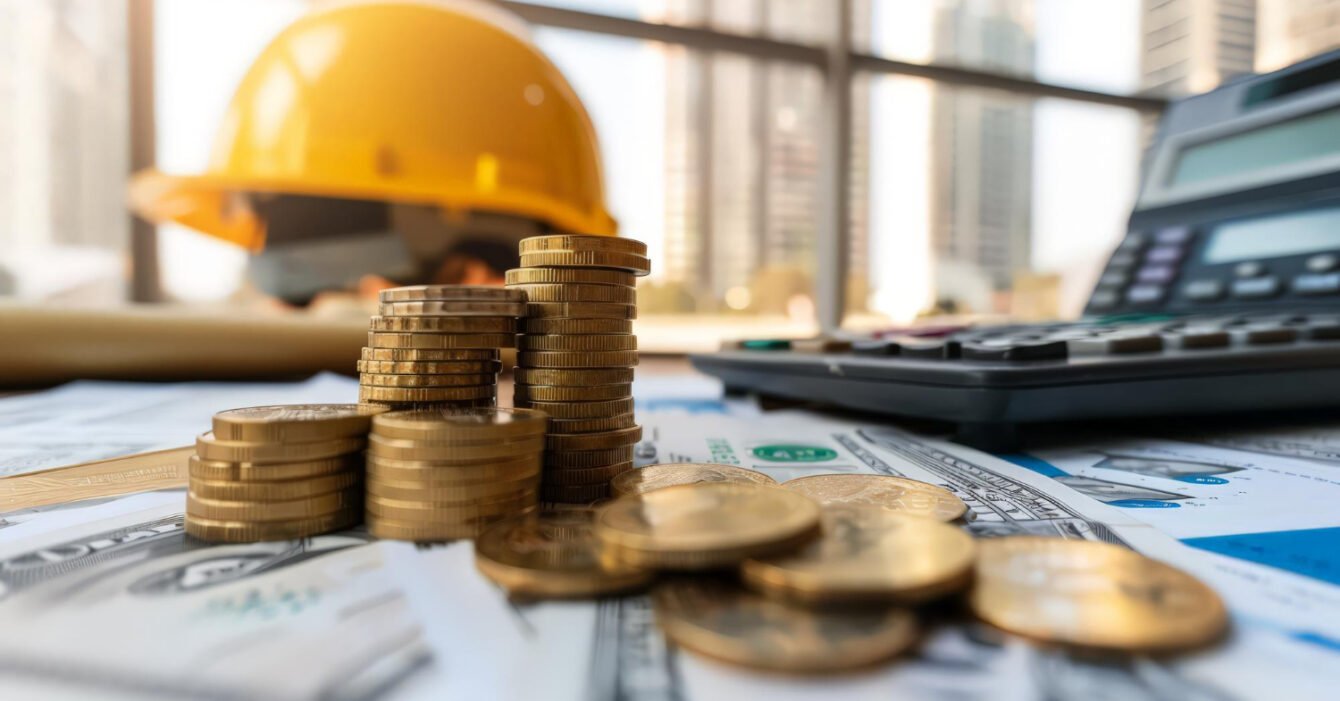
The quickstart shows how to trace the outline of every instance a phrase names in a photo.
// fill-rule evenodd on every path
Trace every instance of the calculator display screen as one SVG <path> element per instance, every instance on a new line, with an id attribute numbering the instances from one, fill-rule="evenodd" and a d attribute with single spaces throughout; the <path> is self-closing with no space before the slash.
<path id="1" fill-rule="evenodd" d="M 1173 169 L 1169 184 L 1173 186 L 1218 179 L 1245 173 L 1300 163 L 1340 153 L 1340 110 L 1332 109 L 1280 122 L 1215 140 L 1189 146 L 1181 151 Z"/>
<path id="2" fill-rule="evenodd" d="M 1222 223 L 1210 229 L 1203 255 L 1203 263 L 1212 264 L 1270 258 L 1324 251 L 1340 251 L 1340 206 L 1277 214 L 1256 218 Z"/>

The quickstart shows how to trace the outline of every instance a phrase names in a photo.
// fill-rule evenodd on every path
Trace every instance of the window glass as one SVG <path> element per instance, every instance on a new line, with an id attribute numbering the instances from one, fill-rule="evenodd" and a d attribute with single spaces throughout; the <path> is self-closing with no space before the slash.
<path id="1" fill-rule="evenodd" d="M 1024 319 L 1077 316 L 1108 253 L 1122 235 L 1137 187 L 1140 117 L 1130 110 L 1052 99 L 1026 99 L 988 91 L 958 88 L 910 78 L 864 77 L 854 89 L 854 111 L 851 261 L 847 306 L 847 326 L 871 328 L 943 313 L 1007 314 Z"/>
<path id="2" fill-rule="evenodd" d="M 544 5 L 649 22 L 710 29 L 736 34 L 753 35 L 790 42 L 819 43 L 827 40 L 832 34 L 834 23 L 832 15 L 836 4 L 826 0 L 534 0 L 528 4 Z"/>

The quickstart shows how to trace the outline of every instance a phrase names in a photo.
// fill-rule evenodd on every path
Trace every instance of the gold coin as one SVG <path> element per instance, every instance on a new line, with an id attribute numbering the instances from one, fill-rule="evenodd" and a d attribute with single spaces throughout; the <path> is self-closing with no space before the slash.
<path id="1" fill-rule="evenodd" d="M 632 470 L 633 461 L 629 460 L 609 465 L 589 468 L 546 468 L 543 473 L 545 484 L 550 485 L 570 486 L 598 484 L 604 486 L 608 486 L 611 480 L 622 474 Z"/>
<path id="2" fill-rule="evenodd" d="M 369 495 L 366 500 L 366 518 L 381 518 L 408 523 L 462 523 L 499 518 L 517 514 L 527 508 L 538 504 L 538 496 L 535 491 L 521 493 L 506 501 L 459 505 L 450 507 L 404 500 L 395 500 Z"/>
<path id="3" fill-rule="evenodd" d="M 420 349 L 398 348 L 377 348 L 363 347 L 361 355 L 363 361 L 398 362 L 498 362 L 500 357 L 498 349 Z"/>
<path id="4" fill-rule="evenodd" d="M 519 331 L 523 333 L 536 334 L 631 334 L 633 330 L 633 322 L 627 319 L 607 318 L 587 318 L 577 319 L 555 318 L 524 318 L 520 320 Z"/>
<path id="5" fill-rule="evenodd" d="M 643 256 L 647 256 L 647 247 L 645 243 L 633 239 L 604 236 L 557 234 L 525 238 L 521 241 L 518 249 L 521 254 L 549 251 L 611 251 Z"/>
<path id="6" fill-rule="evenodd" d="M 635 415 L 630 413 L 610 417 L 587 419 L 563 420 L 550 420 L 550 427 L 553 432 L 562 434 L 596 432 L 600 432 L 633 427 L 636 423 Z"/>
<path id="7" fill-rule="evenodd" d="M 507 285 L 530 284 L 600 284 L 633 287 L 637 278 L 630 273 L 615 270 L 568 268 L 518 268 L 509 270 L 505 273 Z"/>
<path id="8" fill-rule="evenodd" d="M 480 572 L 513 595 L 548 598 L 595 597 L 625 592 L 649 585 L 654 576 L 652 572 L 601 560 L 599 543 L 591 531 L 593 512 L 583 509 L 544 512 L 502 520 L 481 533 L 475 543 L 475 563 Z"/>
<path id="9" fill-rule="evenodd" d="M 542 412 L 527 409 L 493 408 L 463 409 L 442 408 L 433 410 L 406 411 L 383 414 L 381 420 L 373 423 L 373 432 L 382 437 L 432 441 L 446 443 L 477 443 L 538 436 L 545 432 L 548 420 Z"/>
<path id="10" fill-rule="evenodd" d="M 216 439 L 212 431 L 199 435 L 196 440 L 197 456 L 203 460 L 244 463 L 273 463 L 309 461 L 357 452 L 363 449 L 368 441 L 361 435 L 306 442 L 254 442 Z"/>
<path id="11" fill-rule="evenodd" d="M 572 434 L 560 434 L 550 433 L 545 438 L 546 449 L 553 451 L 579 451 L 606 450 L 635 444 L 642 439 L 642 429 L 639 425 L 630 428 L 594 433 Z"/>
<path id="12" fill-rule="evenodd" d="M 391 499 L 437 502 L 467 501 L 477 499 L 485 499 L 528 492 L 537 492 L 540 485 L 540 472 L 536 469 L 531 475 L 508 481 L 493 481 L 462 485 L 444 485 L 437 483 L 392 482 L 379 479 L 369 479 L 366 488 L 368 494 Z"/>
<path id="13" fill-rule="evenodd" d="M 188 535 L 207 542 L 234 543 L 244 543 L 264 541 L 289 540 L 311 537 L 356 526 L 362 519 L 362 509 L 349 509 L 317 517 L 277 522 L 254 522 L 205 519 L 188 515 L 183 524 Z"/>
<path id="14" fill-rule="evenodd" d="M 637 349 L 637 337 L 632 335 L 541 335 L 523 334 L 517 338 L 517 349 L 524 351 L 621 351 Z"/>
<path id="15" fill-rule="evenodd" d="M 368 458 L 367 471 L 367 480 L 388 480 L 394 482 L 417 482 L 446 485 L 455 484 L 461 485 L 515 479 L 538 473 L 542 465 L 542 457 L 539 453 L 518 458 L 500 458 L 463 464 L 385 459 L 373 456 Z"/>
<path id="16" fill-rule="evenodd" d="M 493 374 L 474 374 L 415 375 L 360 373 L 360 384 L 367 386 L 402 387 L 496 386 L 497 377 Z"/>
<path id="17" fill-rule="evenodd" d="M 245 482 L 201 479 L 192 477 L 188 480 L 188 491 L 203 498 L 244 501 L 280 501 L 301 499 L 338 491 L 360 484 L 362 480 L 362 473 L 350 471 L 318 477 L 266 482 Z"/>
<path id="18" fill-rule="evenodd" d="M 544 454 L 544 463 L 546 468 L 592 468 L 632 460 L 635 447 L 631 445 L 611 449 L 582 451 L 549 451 Z"/>
<path id="19" fill-rule="evenodd" d="M 496 317 L 474 316 L 467 317 L 445 316 L 371 316 L 369 326 L 370 330 L 381 332 L 452 333 L 515 333 L 517 329 L 517 318 L 509 316 Z"/>
<path id="20" fill-rule="evenodd" d="M 595 385 L 624 384 L 634 382 L 634 368 L 561 369 L 513 367 L 516 382 L 523 384 L 575 387 L 583 387 Z"/>
<path id="21" fill-rule="evenodd" d="M 532 318 L 547 319 L 555 318 L 572 319 L 602 319 L 631 320 L 637 318 L 637 305 L 595 302 L 535 302 L 526 304 L 525 316 Z"/>
<path id="22" fill-rule="evenodd" d="M 577 352 L 570 351 L 554 352 L 535 351 L 531 352 L 517 352 L 517 362 L 519 366 L 537 368 L 625 368 L 637 366 L 639 362 L 638 351 Z"/>
<path id="23" fill-rule="evenodd" d="M 823 507 L 823 536 L 796 552 L 745 561 L 740 572 L 746 585 L 762 593 L 793 602 L 810 605 L 892 603 L 915 604 L 950 594 L 966 586 L 970 578 L 975 552 L 973 539 L 962 530 L 935 520 L 867 505 L 836 504 Z"/>
<path id="24" fill-rule="evenodd" d="M 646 493 L 622 496 L 599 510 L 596 519 L 596 534 L 620 561 L 651 568 L 696 570 L 732 566 L 749 557 L 763 556 L 794 549 L 820 534 L 820 506 L 805 496 L 777 487 L 744 483 L 702 483 L 669 487 Z"/>
<path id="25" fill-rule="evenodd" d="M 309 461 L 278 463 L 258 463 L 202 460 L 196 456 L 191 456 L 188 461 L 188 473 L 190 478 L 208 481 L 235 482 L 271 482 L 318 477 L 360 470 L 364 463 L 364 455 L 360 452 L 346 455 Z"/>
<path id="26" fill-rule="evenodd" d="M 496 386 L 491 384 L 483 386 L 416 388 L 384 387 L 361 385 L 359 389 L 359 401 L 422 402 L 432 402 L 479 399 L 493 399 L 496 395 Z"/>
<path id="27" fill-rule="evenodd" d="M 536 401 L 604 401 L 632 397 L 632 384 L 622 384 L 594 385 L 584 387 L 536 385 L 518 383 L 514 385 L 514 399 L 521 402 Z"/>
<path id="28" fill-rule="evenodd" d="M 430 499 L 426 493 L 408 497 L 396 497 L 384 494 L 368 494 L 368 500 L 380 507 L 391 509 L 413 510 L 417 513 L 433 511 L 450 515 L 454 512 L 462 512 L 467 516 L 472 509 L 491 511 L 503 509 L 517 501 L 533 501 L 539 485 L 539 480 L 533 477 L 528 480 L 519 480 L 511 483 L 511 489 L 492 494 L 474 493 L 457 491 L 446 492 L 447 496 L 443 499 Z"/>
<path id="29" fill-rule="evenodd" d="M 607 268 L 629 272 L 639 276 L 644 276 L 650 273 L 650 260 L 645 256 L 619 252 L 603 251 L 580 251 L 555 250 L 520 254 L 520 263 L 521 267 L 572 267 Z"/>
<path id="30" fill-rule="evenodd" d="M 632 398 L 607 401 L 575 402 L 556 402 L 526 401 L 517 405 L 546 413 L 552 419 L 581 419 L 604 418 L 633 412 L 634 402 Z"/>
<path id="31" fill-rule="evenodd" d="M 235 440 L 253 442 L 309 442 L 365 434 L 369 430 L 372 416 L 386 410 L 379 407 L 369 407 L 356 404 L 301 404 L 264 406 L 233 409 L 216 413 L 213 418 L 213 433 L 219 440 Z"/>
<path id="32" fill-rule="evenodd" d="M 425 542 L 474 538 L 503 517 L 494 517 L 459 523 L 417 523 L 400 521 L 372 516 L 367 521 L 369 533 L 376 538 Z M 535 512 L 537 507 L 532 506 L 510 515 L 522 515 Z"/>
<path id="33" fill-rule="evenodd" d="M 407 301 L 405 302 L 383 302 L 378 305 L 378 314 L 382 316 L 441 316 L 462 317 L 467 316 L 504 317 L 519 317 L 525 315 L 525 303 L 519 301 L 501 302 L 479 301 Z"/>
<path id="34" fill-rule="evenodd" d="M 905 513 L 924 516 L 942 521 L 953 521 L 967 512 L 967 505 L 950 491 L 938 486 L 905 478 L 881 475 L 855 474 L 828 474 L 796 478 L 783 483 L 783 487 L 801 493 L 822 504 L 865 504 Z"/>
<path id="35" fill-rule="evenodd" d="M 441 362 L 385 361 L 359 360 L 357 364 L 357 371 L 376 374 L 418 375 L 485 374 L 496 375 L 501 369 L 501 361 L 445 361 Z"/>
<path id="36" fill-rule="evenodd" d="M 515 334 L 509 333 L 485 334 L 407 333 L 391 333 L 369 332 L 367 342 L 369 347 L 380 348 L 449 349 L 481 349 L 512 348 L 515 343 Z"/>
<path id="37" fill-rule="evenodd" d="M 360 401 L 363 403 L 385 406 L 393 410 L 415 410 L 445 408 L 496 408 L 496 397 L 491 396 L 483 398 L 468 400 L 411 401 L 372 400 L 364 399 Z"/>
<path id="38" fill-rule="evenodd" d="M 490 286 L 453 285 L 417 285 L 392 288 L 379 291 L 379 302 L 430 301 L 524 301 L 524 296 L 502 287 Z"/>
<path id="39" fill-rule="evenodd" d="M 622 474 L 610 484 L 616 495 L 639 494 L 675 485 L 720 482 L 750 483 L 776 486 L 775 480 L 763 473 L 731 465 L 708 463 L 669 463 L 648 466 Z"/>
<path id="40" fill-rule="evenodd" d="M 1214 641 L 1224 633 L 1228 624 L 1226 609 L 1218 595 L 1203 583 L 1182 571 L 1118 546 L 1096 542 L 1025 536 L 1009 536 L 980 542 L 976 570 L 976 579 L 968 601 L 977 617 L 1006 631 L 1037 640 L 1093 649 L 1156 653 L 1195 648 Z"/>
<path id="41" fill-rule="evenodd" d="M 387 438 L 374 433 L 369 438 L 368 451 L 370 456 L 395 460 L 418 461 L 431 461 L 438 460 L 466 462 L 511 457 L 519 457 L 541 453 L 544 447 L 544 437 L 537 436 L 475 444 L 466 444 Z"/>
<path id="42" fill-rule="evenodd" d="M 609 285 L 559 284 L 527 284 L 510 286 L 510 288 L 525 291 L 528 302 L 598 302 L 628 304 L 635 304 L 637 298 L 635 288 Z"/>
<path id="43" fill-rule="evenodd" d="M 557 503 L 584 504 L 590 504 L 608 499 L 609 495 L 608 484 L 586 485 L 563 485 L 546 483 L 541 486 L 540 493 L 541 499 L 546 502 Z"/>
<path id="44" fill-rule="evenodd" d="M 866 668 L 888 660 L 908 650 L 919 637 L 914 614 L 904 609 L 893 607 L 864 608 L 851 610 L 812 610 L 765 598 L 726 580 L 710 577 L 672 579 L 658 587 L 653 596 L 657 623 L 671 641 L 682 648 L 734 665 L 790 673 L 830 673 Z"/>
<path id="45" fill-rule="evenodd" d="M 359 486 L 338 491 L 300 499 L 277 501 L 243 501 L 205 498 L 188 491 L 186 512 L 189 516 L 212 520 L 258 522 L 282 521 L 317 517 L 360 506 L 363 501 L 363 491 Z"/>

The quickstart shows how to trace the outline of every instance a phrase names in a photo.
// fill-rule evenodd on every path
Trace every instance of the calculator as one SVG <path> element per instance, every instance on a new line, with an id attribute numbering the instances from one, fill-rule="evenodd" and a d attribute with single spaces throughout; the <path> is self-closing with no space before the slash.
<path id="1" fill-rule="evenodd" d="M 1251 411 L 1340 405 L 1340 52 L 1333 52 L 1273 73 L 1243 78 L 1208 93 L 1173 102 L 1163 115 L 1125 236 L 1108 259 L 1079 321 L 916 330 L 858 340 L 748 340 L 720 353 L 693 356 L 694 366 L 722 380 L 728 390 L 825 403 L 859 410 L 948 421 L 958 425 L 960 439 L 987 444 L 1007 439 L 1019 425 L 1038 422 Z"/>

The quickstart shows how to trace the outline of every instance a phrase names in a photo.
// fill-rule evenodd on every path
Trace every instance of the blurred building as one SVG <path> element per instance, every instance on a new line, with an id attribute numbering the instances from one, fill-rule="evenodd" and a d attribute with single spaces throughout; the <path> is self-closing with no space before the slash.
<path id="1" fill-rule="evenodd" d="M 1253 71 L 1256 48 L 1256 24 L 1257 0 L 1143 0 L 1141 67 L 1141 87 L 1144 92 L 1175 97 L 1211 90 L 1230 77 Z M 1265 0 L 1261 5 L 1309 5 L 1313 3 Z"/>
<path id="2" fill-rule="evenodd" d="M 936 85 L 933 89 L 931 108 L 930 234 L 938 278 L 950 270 L 969 271 L 987 281 L 996 290 L 1009 290 L 1015 271 L 1028 268 L 1030 259 L 1033 138 L 1032 102 L 979 91 Z M 939 5 L 933 18 L 932 59 L 949 64 L 966 64 L 1001 73 L 1028 75 L 1033 72 L 1034 44 L 1031 0 L 969 0 Z"/>
<path id="3" fill-rule="evenodd" d="M 1311 0 L 1290 2 L 1262 0 L 1258 10 L 1257 45 L 1255 68 L 1258 72 L 1267 72 L 1279 69 L 1315 55 L 1340 47 L 1340 0 Z"/>

